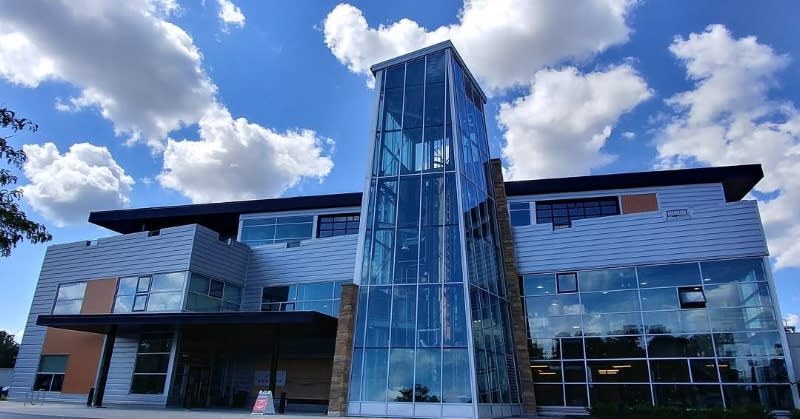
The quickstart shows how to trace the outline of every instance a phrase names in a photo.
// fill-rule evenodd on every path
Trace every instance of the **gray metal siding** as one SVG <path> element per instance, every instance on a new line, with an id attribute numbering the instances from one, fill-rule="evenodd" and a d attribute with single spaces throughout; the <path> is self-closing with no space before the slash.
<path id="1" fill-rule="evenodd" d="M 139 336 L 120 336 L 116 338 L 110 363 L 104 398 L 104 404 L 128 405 L 140 405 L 165 406 L 167 397 L 166 394 L 155 395 L 151 394 L 130 394 L 130 387 L 136 358 Z"/>
<path id="2" fill-rule="evenodd" d="M 551 224 L 537 224 L 513 227 L 513 232 L 518 268 L 520 273 L 543 272 L 564 269 L 577 269 L 675 261 L 683 260 L 745 256 L 763 256 L 768 254 L 756 201 L 741 201 L 733 203 L 689 207 L 691 214 L 691 219 L 667 221 L 662 211 L 579 220 L 573 222 L 573 228 L 553 230 Z"/>
<path id="3" fill-rule="evenodd" d="M 230 242 L 219 240 L 217 232 L 198 225 L 196 231 L 195 241 L 192 250 L 190 266 L 191 271 L 214 278 L 228 281 L 243 286 L 250 251 L 249 247 L 234 240 Z"/>
<path id="4" fill-rule="evenodd" d="M 11 399 L 21 400 L 32 387 L 37 369 L 45 334 L 47 328 L 35 325 L 37 317 L 42 314 L 50 314 L 59 284 L 64 283 L 146 273 L 181 271 L 188 269 L 195 232 L 195 225 L 188 225 L 161 230 L 160 236 L 147 237 L 147 232 L 136 233 L 99 239 L 96 244 L 87 247 L 85 241 L 50 246 L 47 250 L 31 306 L 17 361 L 14 379 L 9 395 Z M 53 398 L 74 401 L 85 401 L 85 396 L 63 395 L 54 392 Z"/>
<path id="5" fill-rule="evenodd" d="M 292 282 L 341 281 L 353 281 L 358 236 L 357 234 L 302 241 L 299 248 L 287 248 L 285 244 L 279 244 L 260 246 L 251 249 L 251 257 L 248 266 L 244 300 L 244 311 L 260 311 L 261 287 Z"/>

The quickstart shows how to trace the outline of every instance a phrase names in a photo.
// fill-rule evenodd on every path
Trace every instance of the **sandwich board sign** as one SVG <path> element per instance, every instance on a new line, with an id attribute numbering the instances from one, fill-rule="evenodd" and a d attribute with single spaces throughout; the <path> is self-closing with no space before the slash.
<path id="1" fill-rule="evenodd" d="M 275 413 L 273 396 L 271 391 L 260 390 L 257 397 L 252 410 L 251 415 L 274 415 Z"/>

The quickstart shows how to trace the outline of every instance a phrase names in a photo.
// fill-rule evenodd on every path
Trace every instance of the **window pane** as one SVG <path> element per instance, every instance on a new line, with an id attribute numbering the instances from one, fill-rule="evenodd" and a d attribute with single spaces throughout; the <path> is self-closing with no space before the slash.
<path id="1" fill-rule="evenodd" d="M 772 307 L 754 307 L 750 308 L 726 309 L 713 309 L 709 310 L 709 314 L 712 328 L 715 332 L 725 332 L 755 330 L 776 330 L 778 326 Z"/>
<path id="2" fill-rule="evenodd" d="M 463 285 L 458 284 L 450 285 L 449 284 L 444 286 L 444 305 L 442 311 L 444 318 L 444 346 L 467 346 L 467 337 L 464 295 Z"/>
<path id="3" fill-rule="evenodd" d="M 68 355 L 42 355 L 39 362 L 38 372 L 61 373 L 65 372 L 68 359 Z"/>
<path id="4" fill-rule="evenodd" d="M 743 259 L 722 261 L 706 262 L 701 262 L 701 266 L 705 284 L 711 284 L 737 282 L 767 281 L 766 280 L 762 258 L 753 258 L 751 259 Z"/>
<path id="5" fill-rule="evenodd" d="M 531 337 L 540 337 L 544 338 L 561 337 L 582 336 L 581 316 L 563 316 L 561 317 L 550 317 L 528 318 L 530 333 Z"/>
<path id="6" fill-rule="evenodd" d="M 284 302 L 288 301 L 290 286 L 274 286 L 272 287 L 264 287 L 262 293 L 262 303 L 275 302 Z"/>
<path id="7" fill-rule="evenodd" d="M 184 272 L 176 272 L 178 273 L 156 274 L 152 278 L 151 292 L 164 291 L 182 291 L 184 286 L 185 274 Z"/>
<path id="8" fill-rule="evenodd" d="M 207 294 L 209 290 L 209 286 L 210 280 L 207 278 L 197 274 L 191 272 L 190 282 L 188 287 L 189 291 L 201 294 Z"/>
<path id="9" fill-rule="evenodd" d="M 577 294 L 565 294 L 559 295 L 552 295 L 532 297 L 525 298 L 525 304 L 528 317 L 544 317 L 566 315 L 577 315 L 582 314 L 582 307 L 579 302 L 579 298 Z"/>
<path id="10" fill-rule="evenodd" d="M 385 402 L 387 391 L 386 387 L 388 368 L 388 349 L 365 349 L 364 353 L 365 359 L 363 372 L 362 396 L 362 400 L 367 401 L 374 401 Z"/>
<path id="11" fill-rule="evenodd" d="M 416 286 L 395 286 L 393 292 L 392 316 L 391 333 L 391 345 L 394 347 L 414 347 L 415 341 L 414 337 L 415 333 L 416 311 Z"/>
<path id="12" fill-rule="evenodd" d="M 353 349 L 353 356 L 350 375 L 349 396 L 349 401 L 356 401 L 361 400 L 361 383 L 362 377 L 363 349 L 359 348 Z"/>
<path id="13" fill-rule="evenodd" d="M 333 282 L 318 282 L 320 283 L 299 284 L 297 295 L 297 300 L 314 300 L 333 299 Z"/>
<path id="14" fill-rule="evenodd" d="M 630 405 L 651 405 L 651 400 L 650 385 L 622 384 L 590 384 L 589 389 L 590 396 L 592 401 L 601 400 L 606 404 L 619 405 L 617 404 Z"/>
<path id="15" fill-rule="evenodd" d="M 444 83 L 438 83 L 434 84 L 429 84 L 426 86 L 425 97 L 425 126 L 432 126 L 443 125 L 445 117 L 444 111 L 445 103 L 445 90 Z"/>
<path id="16" fill-rule="evenodd" d="M 398 209 L 397 226 L 415 226 L 419 224 L 420 206 L 420 177 L 416 176 L 400 177 L 399 197 L 401 204 Z"/>
<path id="17" fill-rule="evenodd" d="M 654 334 L 686 333 L 699 332 L 705 332 L 709 331 L 709 325 L 705 309 L 693 309 L 691 310 L 648 312 L 644 313 L 645 326 L 647 333 Z"/>
<path id="18" fill-rule="evenodd" d="M 425 58 L 420 58 L 414 60 L 407 63 L 406 69 L 405 82 L 406 86 L 415 86 L 423 84 L 425 80 Z"/>
<path id="19" fill-rule="evenodd" d="M 441 329 L 441 315 L 442 311 L 441 298 L 442 287 L 438 285 L 426 285 L 419 287 L 419 295 L 417 303 L 418 316 L 417 321 L 417 347 L 438 347 L 441 343 L 442 336 Z M 412 299 L 409 303 L 411 310 L 414 310 L 414 303 Z M 393 341 L 391 346 L 396 346 Z M 412 323 L 411 326 L 412 331 L 414 327 Z M 414 346 L 412 341 L 410 346 Z"/>
<path id="20" fill-rule="evenodd" d="M 586 354 L 588 359 L 637 358 L 645 357 L 644 345 L 641 336 L 619 336 L 617 337 L 595 338 L 586 338 Z"/>
<path id="21" fill-rule="evenodd" d="M 718 333 L 714 335 L 718 356 L 723 357 L 775 356 L 782 356 L 784 353 L 778 332 L 740 332 L 738 333 Z"/>
<path id="22" fill-rule="evenodd" d="M 443 253 L 445 227 L 423 227 L 419 229 L 421 234 L 420 241 L 419 266 L 419 271 L 418 282 L 423 283 L 437 283 L 441 282 L 441 272 L 444 262 Z"/>
<path id="23" fill-rule="evenodd" d="M 368 300 L 366 332 L 366 346 L 383 347 L 388 346 L 389 338 L 389 314 L 391 298 L 391 287 L 370 287 Z M 384 366 L 386 362 L 384 359 Z"/>
<path id="24" fill-rule="evenodd" d="M 445 210 L 443 199 L 444 197 L 444 175 L 426 175 L 422 177 L 422 208 L 421 221 L 422 225 L 443 225 L 446 223 L 444 210 Z"/>
<path id="25" fill-rule="evenodd" d="M 191 292 L 187 294 L 186 310 L 190 311 L 199 312 L 219 312 L 221 308 L 221 300 L 206 295 Z"/>
<path id="26" fill-rule="evenodd" d="M 584 335 L 588 336 L 607 335 L 616 335 L 637 334 L 642 333 L 641 316 L 639 312 L 635 313 L 611 314 L 597 314 L 584 316 L 583 321 Z"/>
<path id="27" fill-rule="evenodd" d="M 272 217 L 267 218 L 253 218 L 243 219 L 242 222 L 243 227 L 253 226 L 268 225 L 274 225 L 276 222 L 276 218 Z"/>
<path id="28" fill-rule="evenodd" d="M 567 384 L 565 387 L 565 397 L 567 406 L 588 406 L 587 389 L 585 385 L 571 385 Z"/>
<path id="29" fill-rule="evenodd" d="M 132 379 L 130 392 L 133 394 L 162 394 L 164 390 L 166 375 L 141 375 L 135 374 Z"/>
<path id="30" fill-rule="evenodd" d="M 389 385 L 388 400 L 396 402 L 409 402 L 413 401 L 413 382 L 414 360 L 414 353 L 413 349 L 393 349 L 390 351 L 389 372 Z"/>
<path id="31" fill-rule="evenodd" d="M 438 347 L 434 349 L 417 349 L 416 353 L 415 378 L 415 382 L 414 386 L 415 392 L 415 402 L 430 403 L 437 403 L 441 401 L 442 397 L 441 389 L 442 383 L 440 375 L 441 369 L 441 351 Z"/>
<path id="32" fill-rule="evenodd" d="M 147 306 L 147 311 L 178 311 L 181 309 L 181 305 L 183 293 L 181 292 L 164 292 L 160 293 L 150 293 L 149 300 Z"/>
<path id="33" fill-rule="evenodd" d="M 784 383 L 789 381 L 786 365 L 784 359 L 780 358 L 762 358 L 740 359 L 728 358 L 719 360 L 719 367 L 723 382 L 756 383 Z"/>
<path id="34" fill-rule="evenodd" d="M 687 285 L 701 285 L 700 271 L 697 263 L 686 263 L 684 264 L 677 264 L 650 266 L 637 267 L 639 282 L 640 287 L 645 288 Z"/>
<path id="35" fill-rule="evenodd" d="M 614 269 L 591 271 L 583 271 L 579 273 L 579 287 L 582 292 L 591 291 L 601 291 L 621 289 L 636 289 L 636 271 L 632 268 L 624 268 L 622 269 Z"/>
<path id="36" fill-rule="evenodd" d="M 210 286 L 208 295 L 215 298 L 222 298 L 223 293 L 225 284 L 222 281 L 212 280 Z"/>
<path id="37" fill-rule="evenodd" d="M 544 362 L 539 361 L 531 363 L 530 367 L 534 383 L 550 382 L 555 382 L 559 383 L 563 381 L 562 371 L 560 362 Z"/>
<path id="38" fill-rule="evenodd" d="M 586 373 L 583 361 L 565 361 L 563 364 L 563 370 L 564 378 L 565 382 L 586 382 Z"/>
<path id="39" fill-rule="evenodd" d="M 750 283 L 744 283 L 717 285 L 706 285 L 705 291 L 708 307 L 747 307 L 772 305 L 767 282 Z"/>
<path id="40" fill-rule="evenodd" d="M 423 106 L 423 86 L 407 86 L 405 90 L 405 96 L 403 116 L 403 129 L 417 128 L 422 126 Z"/>
<path id="41" fill-rule="evenodd" d="M 309 222 L 310 223 L 294 224 L 280 224 L 276 226 L 275 238 L 276 242 L 289 239 L 308 239 L 312 237 L 313 224 Z"/>
<path id="42" fill-rule="evenodd" d="M 563 386 L 559 384 L 558 385 L 548 384 L 534 384 L 534 391 L 536 398 L 537 405 L 544 406 L 564 406 L 563 397 Z"/>
<path id="43" fill-rule="evenodd" d="M 689 370 L 687 360 L 682 359 L 680 360 L 658 360 L 650 361 L 651 371 L 654 382 L 690 382 Z"/>
<path id="44" fill-rule="evenodd" d="M 777 409 L 788 410 L 794 408 L 791 391 L 789 385 L 776 385 L 772 386 L 768 385 L 749 385 L 745 386 L 739 385 L 723 385 L 723 391 L 728 408 L 745 407 L 755 405 L 762 405 L 770 409 Z"/>
<path id="45" fill-rule="evenodd" d="M 415 129 L 404 129 L 402 133 L 400 153 L 400 174 L 407 174 L 416 173 L 425 169 L 425 156 L 426 158 L 425 146 L 423 143 L 423 133 L 422 129 L 417 128 Z"/>
<path id="46" fill-rule="evenodd" d="M 512 226 L 523 226 L 531 224 L 530 213 L 528 209 L 523 211 L 510 211 L 510 222 Z"/>
<path id="47" fill-rule="evenodd" d="M 53 374 L 37 374 L 33 385 L 32 390 L 38 391 L 39 390 L 49 391 L 53 380 Z"/>
<path id="48" fill-rule="evenodd" d="M 587 364 L 591 377 L 591 382 L 649 382 L 648 368 L 645 361 L 635 360 L 616 360 L 614 361 L 588 361 Z"/>
<path id="49" fill-rule="evenodd" d="M 714 356 L 714 353 L 710 335 L 706 334 L 698 335 L 670 335 L 648 336 L 648 354 L 652 358 L 691 357 L 707 357 Z"/>
<path id="50" fill-rule="evenodd" d="M 53 309 L 52 314 L 79 314 L 81 310 L 82 304 L 82 298 L 77 300 L 70 300 L 56 301 Z"/>
<path id="51" fill-rule="evenodd" d="M 640 291 L 642 310 L 659 310 L 678 309 L 679 307 L 676 288 L 659 288 L 655 289 L 641 289 Z"/>
<path id="52" fill-rule="evenodd" d="M 705 408 L 722 407 L 723 404 L 719 385 L 693 385 L 671 384 L 659 384 L 654 386 L 655 397 L 657 406 L 677 406 L 691 408 Z"/>
<path id="53" fill-rule="evenodd" d="M 135 294 L 138 280 L 138 277 L 124 277 L 119 279 L 117 294 L 118 296 L 125 295 L 131 295 Z"/>
<path id="54" fill-rule="evenodd" d="M 689 359 L 691 373 L 693 381 L 697 383 L 714 382 L 719 382 L 716 360 L 712 359 Z"/>
<path id="55" fill-rule="evenodd" d="M 65 284 L 60 284 L 58 288 L 57 299 L 58 300 L 79 299 L 83 298 L 86 286 L 86 282 L 81 282 L 77 283 Z"/>
<path id="56" fill-rule="evenodd" d="M 559 339 L 529 339 L 529 355 L 531 359 L 541 359 L 539 360 L 557 359 L 561 359 L 561 352 L 559 346 Z"/>
<path id="57" fill-rule="evenodd" d="M 630 291 L 599 292 L 589 293 L 581 293 L 581 301 L 586 313 L 602 313 L 640 311 L 638 293 L 634 290 Z"/>
<path id="58" fill-rule="evenodd" d="M 564 359 L 580 359 L 584 358 L 583 340 L 579 338 L 565 338 L 561 339 L 560 338 L 561 344 L 562 355 Z"/>
<path id="59" fill-rule="evenodd" d="M 147 303 L 148 295 L 144 294 L 146 295 L 137 295 L 135 296 L 132 311 L 144 311 L 146 308 Z"/>
<path id="60" fill-rule="evenodd" d="M 470 379 L 470 372 L 467 349 L 444 349 L 442 361 L 442 375 L 443 379 L 442 394 L 442 401 L 446 403 L 469 403 L 472 401 Z"/>
<path id="61" fill-rule="evenodd" d="M 372 254 L 372 259 L 370 265 L 370 273 L 368 279 L 369 284 L 388 284 L 392 282 L 393 263 L 394 251 L 394 229 L 390 230 L 376 230 L 374 236 Z"/>
<path id="62" fill-rule="evenodd" d="M 120 296 L 116 297 L 113 312 L 115 313 L 126 312 L 130 312 L 132 311 L 134 296 L 132 295 L 125 296 Z"/>
<path id="63" fill-rule="evenodd" d="M 561 293 L 575 292 L 578 290 L 577 285 L 577 277 L 576 273 L 560 273 L 556 275 L 558 287 L 558 292 Z"/>
<path id="64" fill-rule="evenodd" d="M 274 239 L 275 227 L 273 224 L 268 226 L 263 226 L 243 227 L 242 229 L 241 238 L 244 243 L 253 243 L 257 242 L 261 244 L 273 243 Z"/>
<path id="65" fill-rule="evenodd" d="M 444 52 L 439 52 L 427 56 L 426 65 L 426 83 L 431 83 L 442 82 L 445 78 L 445 56 Z"/>
<path id="66" fill-rule="evenodd" d="M 536 275 L 524 275 L 523 280 L 523 294 L 527 296 L 535 295 L 556 294 L 555 283 L 555 278 L 554 274 L 538 274 Z"/>
<path id="67" fill-rule="evenodd" d="M 157 335 L 144 335 L 140 340 L 137 350 L 138 354 L 147 353 L 163 353 L 170 352 L 172 344 L 172 339 L 171 335 L 166 335 L 161 334 Z"/>
<path id="68" fill-rule="evenodd" d="M 401 140 L 402 136 L 400 131 L 388 131 L 381 134 L 381 141 L 379 167 L 378 176 L 396 176 L 399 172 L 399 167 Z M 392 129 L 398 129 L 400 125 L 400 109 L 402 109 L 402 96 L 400 96 L 397 114 L 397 122 L 385 121 L 395 128 Z M 394 93 L 387 93 L 387 100 L 394 99 Z"/>
<path id="69" fill-rule="evenodd" d="M 241 288 L 230 284 L 226 284 L 223 294 L 223 300 L 234 303 L 239 304 L 241 301 Z"/>
<path id="70" fill-rule="evenodd" d="M 419 247 L 419 231 L 417 227 L 412 228 L 398 228 L 397 234 L 396 252 L 394 262 L 394 283 L 399 284 L 417 283 Z"/>
<path id="71" fill-rule="evenodd" d="M 139 354 L 136 359 L 135 373 L 166 373 L 168 368 L 170 354 Z"/>
<path id="72" fill-rule="evenodd" d="M 461 239 L 458 226 L 446 226 L 445 229 L 446 238 L 447 242 L 444 250 L 445 282 L 463 282 L 461 251 Z"/>
<path id="73" fill-rule="evenodd" d="M 151 283 L 151 277 L 147 276 L 143 276 L 138 278 L 137 291 L 137 293 L 144 293 L 149 291 Z"/>

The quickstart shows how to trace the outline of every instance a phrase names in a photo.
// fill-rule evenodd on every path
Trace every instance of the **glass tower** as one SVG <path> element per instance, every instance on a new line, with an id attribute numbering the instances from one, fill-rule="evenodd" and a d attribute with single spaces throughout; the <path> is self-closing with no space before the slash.
<path id="1" fill-rule="evenodd" d="M 510 328 L 509 313 L 492 178 L 488 168 L 489 152 L 483 109 L 486 98 L 449 41 L 373 66 L 376 79 L 377 111 L 369 179 L 363 208 L 356 282 L 360 285 L 350 384 L 349 415 L 420 416 L 505 416 L 518 412 L 520 400 Z"/>

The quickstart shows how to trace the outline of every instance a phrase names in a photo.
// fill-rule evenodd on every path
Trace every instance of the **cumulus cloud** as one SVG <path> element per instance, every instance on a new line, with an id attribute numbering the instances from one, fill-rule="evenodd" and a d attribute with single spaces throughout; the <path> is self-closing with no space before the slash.
<path id="1" fill-rule="evenodd" d="M 572 67 L 536 71 L 530 83 L 530 89 L 527 94 L 510 102 L 502 103 L 497 118 L 506 143 L 501 151 L 508 165 L 507 175 L 512 179 L 525 179 L 585 175 L 593 168 L 611 163 L 615 157 L 602 151 L 619 117 L 650 97 L 653 93 L 634 68 L 627 64 L 584 74 Z"/>
<path id="2" fill-rule="evenodd" d="M 227 30 L 229 26 L 233 25 L 234 26 L 243 27 L 245 23 L 245 17 L 238 6 L 236 6 L 231 0 L 218 0 L 219 11 L 218 16 L 223 25 L 223 29 Z"/>
<path id="3" fill-rule="evenodd" d="M 407 18 L 389 24 L 370 27 L 361 10 L 349 4 L 339 4 L 329 13 L 324 22 L 324 40 L 334 56 L 352 72 L 367 75 L 370 85 L 373 79 L 368 68 L 373 64 L 451 38 L 468 65 L 489 92 L 513 86 L 526 84 L 534 71 L 570 58 L 584 59 L 613 45 L 628 41 L 630 29 L 626 24 L 626 16 L 635 4 L 634 0 L 592 0 L 581 3 L 580 7 L 564 7 L 563 2 L 556 0 L 466 0 L 456 23 L 430 30 Z"/>
<path id="4" fill-rule="evenodd" d="M 792 326 L 796 328 L 800 328 L 800 316 L 796 314 L 791 313 L 787 313 L 786 317 L 784 319 L 785 325 L 790 326 Z"/>
<path id="5" fill-rule="evenodd" d="M 249 122 L 243 118 L 233 119 L 226 109 L 219 108 L 206 115 L 199 123 L 201 140 L 169 140 L 164 156 L 164 170 L 158 179 L 164 187 L 180 190 L 194 202 L 205 202 L 217 200 L 253 199 L 258 197 L 279 195 L 283 190 L 296 184 L 304 177 L 324 178 L 333 167 L 333 161 L 323 153 L 333 145 L 332 140 L 321 138 L 311 130 L 298 130 L 279 133 Z"/>
<path id="6" fill-rule="evenodd" d="M 626 131 L 621 134 L 621 135 L 624 139 L 628 140 L 632 140 L 636 138 L 636 134 L 634 132 L 628 131 Z"/>
<path id="7" fill-rule="evenodd" d="M 694 89 L 676 94 L 666 101 L 675 110 L 657 136 L 658 167 L 681 167 L 691 165 L 727 165 L 751 163 L 761 163 L 766 176 L 755 188 L 760 197 L 770 197 L 760 200 L 760 208 L 771 253 L 776 259 L 776 268 L 800 267 L 800 225 L 796 221 L 796 209 L 800 204 L 800 128 L 800 113 L 792 102 L 771 100 L 769 90 L 777 85 L 776 74 L 788 66 L 789 56 L 777 53 L 751 36 L 736 39 L 723 25 L 710 25 L 704 32 L 690 34 L 687 39 L 678 35 L 668 49 L 686 66 L 687 77 L 694 82 Z"/>
<path id="8" fill-rule="evenodd" d="M 22 147 L 29 159 L 23 167 L 24 174 L 30 180 L 29 184 L 23 185 L 24 196 L 33 208 L 59 226 L 85 221 L 90 211 L 129 206 L 130 194 L 134 181 L 116 162 L 107 148 L 85 143 L 74 144 L 62 155 L 55 144 L 49 142 L 42 145 L 26 145 Z"/>
<path id="9" fill-rule="evenodd" d="M 69 113 L 98 108 L 102 116 L 113 123 L 116 134 L 128 136 L 128 143 L 146 142 L 154 152 L 164 152 L 164 165 L 159 180 L 163 187 L 176 189 L 196 202 L 229 199 L 276 196 L 305 177 L 322 178 L 331 171 L 332 141 L 306 128 L 280 133 L 242 118 L 234 119 L 217 97 L 217 87 L 202 67 L 202 55 L 187 32 L 166 20 L 179 9 L 175 0 L 134 0 L 122 2 L 91 0 L 78 2 L 63 0 L 31 0 L 24 2 L 3 1 L 0 17 L 0 77 L 19 85 L 32 88 L 49 81 L 62 82 L 78 87 L 81 93 L 74 97 L 56 101 L 56 109 Z M 220 18 L 226 23 L 244 25 L 244 14 L 229 1 L 220 1 Z M 168 140 L 170 132 L 195 124 L 199 126 L 199 139 Z M 58 179 L 39 178 L 34 184 L 49 192 L 59 186 Z M 48 205 L 39 205 L 48 214 L 58 217 L 58 211 L 48 210 Z M 256 180 L 247 179 L 257 174 L 266 175 Z M 67 197 L 62 196 L 58 202 L 67 205 Z M 225 172 L 210 171 L 211 168 L 225 168 Z"/>

